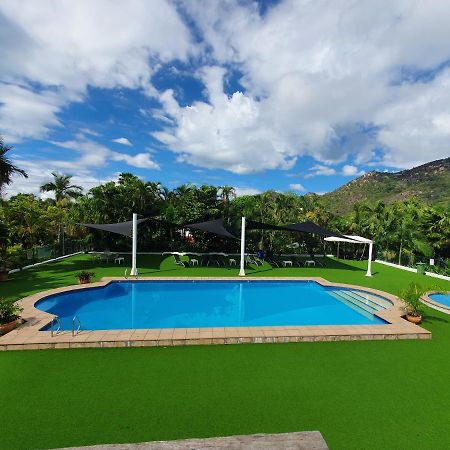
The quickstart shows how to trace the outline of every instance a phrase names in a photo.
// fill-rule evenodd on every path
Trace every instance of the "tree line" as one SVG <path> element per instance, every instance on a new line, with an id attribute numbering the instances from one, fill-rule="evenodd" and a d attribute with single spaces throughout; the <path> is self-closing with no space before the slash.
<path id="1" fill-rule="evenodd" d="M 26 258 L 34 257 L 33 249 L 43 246 L 51 246 L 60 253 L 64 245 L 68 249 L 75 242 L 79 248 L 92 249 L 130 250 L 129 238 L 93 230 L 77 225 L 79 223 L 114 223 L 130 220 L 133 212 L 152 219 L 140 226 L 139 248 L 146 251 L 183 250 L 200 251 L 209 250 L 238 251 L 239 241 L 225 240 L 207 233 L 194 232 L 194 239 L 188 239 L 180 230 L 184 224 L 222 218 L 229 231 L 239 236 L 240 219 L 243 215 L 252 220 L 279 225 L 309 220 L 339 233 L 360 235 L 375 240 L 376 257 L 404 264 L 413 264 L 417 261 L 431 257 L 445 262 L 450 256 L 450 212 L 448 208 L 428 206 L 414 199 L 389 204 L 361 202 L 355 206 L 351 214 L 341 217 L 332 214 L 323 206 L 320 196 L 315 194 L 299 195 L 291 192 L 283 193 L 270 190 L 260 194 L 237 197 L 235 189 L 230 186 L 221 186 L 185 184 L 171 190 L 157 182 L 144 181 L 130 173 L 121 173 L 117 182 L 110 181 L 83 192 L 82 187 L 72 184 L 70 175 L 53 173 L 53 179 L 40 187 L 40 191 L 51 194 L 50 198 L 44 199 L 32 194 L 18 194 L 8 199 L 2 198 L 0 210 L 0 254 L 3 260 Z M 275 253 L 321 253 L 330 251 L 319 237 L 294 233 L 265 230 L 256 230 L 247 232 L 249 250 L 268 249 Z M 14 174 L 26 176 L 25 172 L 11 164 L 5 168 L 5 151 L 0 150 L 0 190 L 10 183 Z M 361 257 L 362 247 L 350 245 L 341 245 L 341 256 Z"/>

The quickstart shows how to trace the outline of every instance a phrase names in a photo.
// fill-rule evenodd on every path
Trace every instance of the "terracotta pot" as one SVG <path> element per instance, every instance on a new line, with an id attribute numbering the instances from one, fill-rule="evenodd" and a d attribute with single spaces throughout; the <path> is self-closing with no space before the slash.
<path id="1" fill-rule="evenodd" d="M 0 335 L 6 334 L 7 333 L 11 331 L 16 327 L 18 323 L 18 319 L 16 319 L 8 323 L 0 325 Z"/>
<path id="2" fill-rule="evenodd" d="M 90 280 L 88 279 L 79 279 L 79 284 L 89 284 L 90 282 Z"/>
<path id="3" fill-rule="evenodd" d="M 422 320 L 422 316 L 414 316 L 407 314 L 406 319 L 407 317 L 407 320 L 415 324 L 420 324 Z"/>

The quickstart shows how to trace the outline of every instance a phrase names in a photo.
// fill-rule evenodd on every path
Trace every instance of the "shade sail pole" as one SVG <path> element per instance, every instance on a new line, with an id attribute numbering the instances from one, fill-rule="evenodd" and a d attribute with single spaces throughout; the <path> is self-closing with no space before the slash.
<path id="1" fill-rule="evenodd" d="M 368 266 L 366 276 L 372 276 L 371 270 L 372 256 L 373 243 L 370 243 L 369 245 L 369 249 Z"/>
<path id="2" fill-rule="evenodd" d="M 137 275 L 136 257 L 137 253 L 137 214 L 133 212 L 133 218 L 132 239 L 132 266 L 131 270 L 130 275 L 135 276 Z"/>
<path id="3" fill-rule="evenodd" d="M 245 236 L 246 218 L 242 216 L 241 231 L 241 250 L 240 265 L 240 269 L 239 276 L 245 276 Z"/>

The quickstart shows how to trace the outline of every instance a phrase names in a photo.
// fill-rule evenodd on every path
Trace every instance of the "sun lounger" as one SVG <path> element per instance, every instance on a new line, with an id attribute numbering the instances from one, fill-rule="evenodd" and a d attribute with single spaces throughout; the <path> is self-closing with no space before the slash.
<path id="1" fill-rule="evenodd" d="M 171 256 L 173 256 L 175 263 L 175 264 L 180 266 L 185 267 L 185 263 L 183 262 L 178 254 L 174 254 Z"/>

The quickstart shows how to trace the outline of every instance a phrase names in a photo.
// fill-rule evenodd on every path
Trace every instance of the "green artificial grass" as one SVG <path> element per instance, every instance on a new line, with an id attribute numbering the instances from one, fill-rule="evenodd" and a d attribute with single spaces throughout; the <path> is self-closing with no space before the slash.
<path id="1" fill-rule="evenodd" d="M 427 308 L 423 325 L 434 333 L 432 341 L 369 341 L 150 348 L 49 350 L 0 353 L 0 389 L 3 409 L 0 438 L 0 449 L 48 448 L 106 443 L 117 443 L 241 434 L 320 430 L 331 449 L 450 449 L 448 426 L 450 422 L 450 317 Z M 374 278 L 365 277 L 365 263 L 335 261 L 326 269 L 250 269 L 247 274 L 271 276 L 317 275 L 331 280 L 369 286 L 395 293 L 412 280 L 449 289 L 450 284 L 374 263 Z M 72 283 L 77 270 L 94 267 L 85 255 L 30 271 L 24 271 L 0 286 L 2 296 L 19 297 L 41 290 Z M 238 274 L 236 269 L 176 268 L 169 258 L 158 262 L 156 256 L 140 259 L 141 275 L 203 275 L 217 276 Z M 123 274 L 124 267 L 106 265 L 93 268 L 98 276 Z"/>

